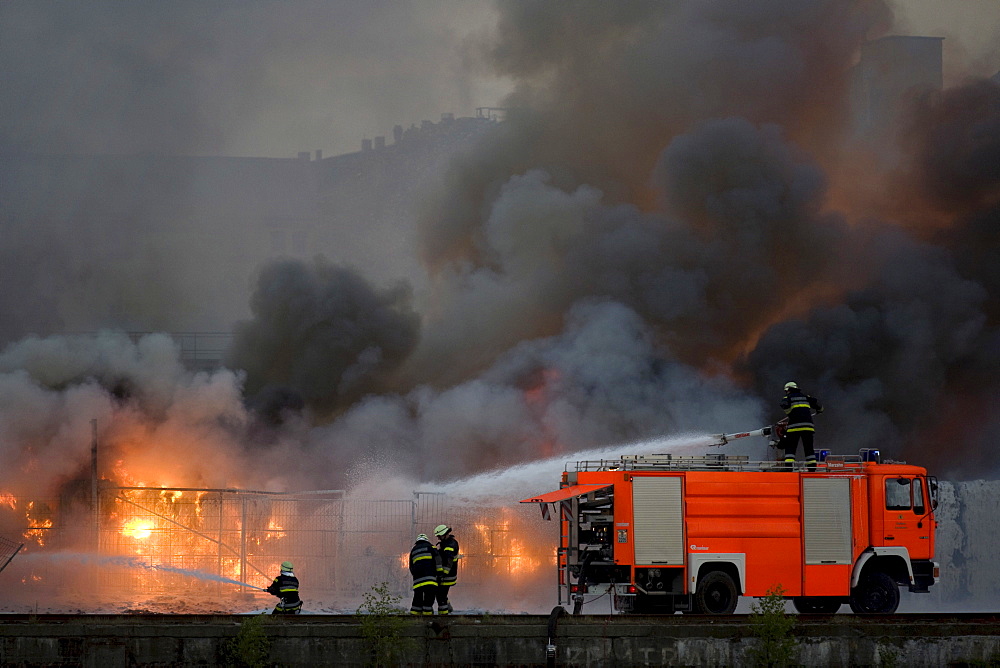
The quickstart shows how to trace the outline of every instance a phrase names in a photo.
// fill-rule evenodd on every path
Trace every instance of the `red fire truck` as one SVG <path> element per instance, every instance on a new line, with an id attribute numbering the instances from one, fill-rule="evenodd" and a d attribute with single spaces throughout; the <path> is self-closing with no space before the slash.
<path id="1" fill-rule="evenodd" d="M 521 501 L 540 504 L 546 518 L 555 508 L 561 531 L 557 557 L 560 606 L 572 603 L 575 615 L 585 602 L 609 594 L 620 612 L 729 614 L 734 611 L 739 596 L 760 597 L 779 592 L 802 613 L 834 613 L 846 602 L 855 613 L 894 613 L 900 601 L 899 584 L 914 592 L 926 592 L 938 579 L 938 565 L 933 561 L 938 481 L 921 467 L 880 460 L 876 450 L 862 450 L 858 456 L 827 455 L 812 470 L 804 463 L 754 462 L 745 456 L 721 455 L 691 456 L 624 456 L 618 460 L 582 461 L 564 471 L 560 489 Z"/>

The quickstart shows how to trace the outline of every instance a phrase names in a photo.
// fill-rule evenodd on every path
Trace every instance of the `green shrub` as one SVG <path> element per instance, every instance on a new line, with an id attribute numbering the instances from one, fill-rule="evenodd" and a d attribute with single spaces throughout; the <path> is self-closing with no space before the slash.
<path id="1" fill-rule="evenodd" d="M 252 615 L 243 621 L 237 634 L 231 639 L 224 643 L 222 655 L 223 665 L 244 668 L 262 668 L 266 666 L 271 642 L 264 631 L 264 624 L 268 618 L 266 614 Z"/>
<path id="2" fill-rule="evenodd" d="M 361 633 L 368 650 L 369 666 L 384 666 L 397 664 L 412 647 L 413 641 L 403 637 L 402 632 L 407 623 L 407 618 L 398 606 L 401 597 L 390 593 L 388 582 L 382 582 L 373 586 L 372 590 L 363 595 L 364 600 L 357 610 Z"/>
<path id="3" fill-rule="evenodd" d="M 756 666 L 781 667 L 790 665 L 795 648 L 795 640 L 791 633 L 794 626 L 794 618 L 786 614 L 784 608 L 783 588 L 778 585 L 768 590 L 767 596 L 756 600 L 753 604 L 750 616 L 750 626 L 755 642 L 748 652 L 747 657 L 751 665 Z"/>

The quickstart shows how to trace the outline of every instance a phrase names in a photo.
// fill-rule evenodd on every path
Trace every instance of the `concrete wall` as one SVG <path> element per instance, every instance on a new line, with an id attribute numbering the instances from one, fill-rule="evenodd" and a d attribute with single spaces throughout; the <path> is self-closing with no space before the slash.
<path id="1" fill-rule="evenodd" d="M 223 644 L 236 635 L 247 616 L 150 615 L 146 616 L 41 616 L 12 615 L 0 617 L 0 665 L 9 666 L 76 665 L 104 668 L 129 665 L 191 666 L 220 664 Z M 953 615 L 949 616 L 905 615 L 878 619 L 839 615 L 795 618 L 796 662 L 806 665 L 843 666 L 880 665 L 935 666 L 1000 660 L 1000 618 L 993 616 Z M 551 665 L 596 667 L 682 665 L 745 666 L 745 654 L 754 642 L 746 616 L 722 617 L 669 616 L 665 617 L 564 616 L 557 620 L 554 637 L 555 659 Z M 548 616 L 521 615 L 517 616 L 459 616 L 448 618 L 405 618 L 403 632 L 404 660 L 398 665 L 469 666 L 547 666 Z M 292 618 L 267 618 L 264 630 L 270 642 L 270 662 L 287 666 L 365 666 L 368 647 L 356 619 L 350 616 L 305 615 Z"/>

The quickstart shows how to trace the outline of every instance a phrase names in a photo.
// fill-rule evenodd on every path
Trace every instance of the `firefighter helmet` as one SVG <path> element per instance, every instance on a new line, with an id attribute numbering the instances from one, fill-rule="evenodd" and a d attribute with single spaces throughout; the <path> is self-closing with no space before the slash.
<path id="1" fill-rule="evenodd" d="M 416 540 L 419 541 L 427 541 L 429 542 L 428 536 L 426 534 L 422 533 L 417 535 Z"/>
<path id="2" fill-rule="evenodd" d="M 444 536 L 451 531 L 451 528 L 446 525 L 442 524 L 437 526 L 434 530 L 435 536 L 440 537 Z"/>
<path id="3" fill-rule="evenodd" d="M 293 563 L 289 561 L 284 561 L 281 565 L 281 570 L 284 571 L 292 571 L 294 570 L 293 565 Z"/>
<path id="4" fill-rule="evenodd" d="M 791 382 L 787 382 L 784 386 L 784 390 L 787 391 L 791 389 L 798 389 L 798 385 L 794 382 L 789 381 Z"/>

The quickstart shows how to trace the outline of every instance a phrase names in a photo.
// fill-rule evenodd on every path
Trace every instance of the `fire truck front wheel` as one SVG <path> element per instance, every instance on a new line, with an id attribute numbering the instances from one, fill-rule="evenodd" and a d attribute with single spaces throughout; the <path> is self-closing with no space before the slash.
<path id="1" fill-rule="evenodd" d="M 850 600 L 850 607 L 856 614 L 890 614 L 895 612 L 900 600 L 899 587 L 893 578 L 884 572 L 875 572 L 864 576 L 857 586 L 851 591 Z"/>
<path id="2" fill-rule="evenodd" d="M 717 615 L 732 614 L 736 607 L 739 593 L 731 576 L 723 571 L 709 571 L 700 580 L 693 598 L 693 607 L 695 613 Z"/>

